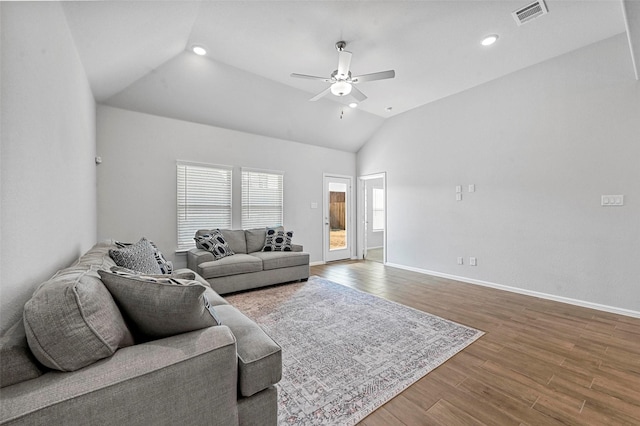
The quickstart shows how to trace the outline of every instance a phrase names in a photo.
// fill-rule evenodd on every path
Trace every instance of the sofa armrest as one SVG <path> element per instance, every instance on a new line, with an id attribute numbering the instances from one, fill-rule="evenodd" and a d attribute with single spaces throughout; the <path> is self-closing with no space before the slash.
<path id="1" fill-rule="evenodd" d="M 113 356 L 73 372 L 51 371 L 37 378 L 3 388 L 0 397 L 0 424 L 49 424 L 82 425 L 89 421 L 93 424 L 120 426 L 126 424 L 237 424 L 237 358 L 235 338 L 227 326 L 216 326 L 120 349 Z"/>
<path id="2" fill-rule="evenodd" d="M 216 260 L 212 253 L 206 250 L 198 248 L 192 248 L 187 253 L 187 267 L 193 271 L 198 272 L 197 268 L 200 263 Z"/>
<path id="3" fill-rule="evenodd" d="M 303 250 L 303 246 L 298 244 L 292 244 L 292 251 L 295 252 L 302 252 Z"/>

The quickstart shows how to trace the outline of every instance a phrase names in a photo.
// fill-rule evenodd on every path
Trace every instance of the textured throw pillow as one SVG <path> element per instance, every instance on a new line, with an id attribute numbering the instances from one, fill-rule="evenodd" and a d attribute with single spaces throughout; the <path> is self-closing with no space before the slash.
<path id="1" fill-rule="evenodd" d="M 149 241 L 154 250 L 154 256 L 157 262 L 159 267 L 162 274 L 171 274 L 174 270 L 172 262 L 167 260 L 162 253 L 158 248 L 153 241 Z M 125 248 L 129 247 L 133 245 L 133 243 L 128 243 L 116 241 L 115 244 L 118 248 Z"/>
<path id="2" fill-rule="evenodd" d="M 103 282 L 118 304 L 122 311 L 142 334 L 154 338 L 160 338 L 221 324 L 214 310 L 205 294 L 206 287 L 194 281 L 168 278 L 156 278 L 140 275 L 134 276 L 104 271 L 98 271 Z"/>
<path id="3" fill-rule="evenodd" d="M 208 234 L 197 236 L 194 238 L 197 247 L 211 252 L 217 260 L 234 254 L 219 229 Z"/>
<path id="4" fill-rule="evenodd" d="M 175 271 L 170 274 L 143 274 L 137 271 L 115 265 L 110 268 L 111 272 L 124 274 L 133 275 L 137 276 L 142 275 L 150 276 L 154 278 L 171 278 L 187 280 L 196 280 L 195 272 L 188 270 L 181 270 Z"/>
<path id="5" fill-rule="evenodd" d="M 82 267 L 70 267 L 59 272 L 35 291 L 31 299 L 25 304 L 23 313 L 24 327 L 29 347 L 34 356 L 44 365 L 50 368 L 63 371 L 74 371 L 114 354 L 118 348 L 134 344 L 133 338 L 113 298 L 94 269 L 86 270 Z"/>
<path id="6" fill-rule="evenodd" d="M 149 241 L 143 237 L 136 243 L 126 247 L 115 249 L 109 249 L 109 255 L 117 265 L 123 267 L 136 271 L 148 274 L 160 274 L 162 273 L 155 256 L 155 250 Z"/>
<path id="7" fill-rule="evenodd" d="M 268 228 L 266 232 L 266 237 L 265 244 L 262 251 L 292 251 L 291 243 L 293 236 L 293 231 L 286 231 L 272 228 Z"/>

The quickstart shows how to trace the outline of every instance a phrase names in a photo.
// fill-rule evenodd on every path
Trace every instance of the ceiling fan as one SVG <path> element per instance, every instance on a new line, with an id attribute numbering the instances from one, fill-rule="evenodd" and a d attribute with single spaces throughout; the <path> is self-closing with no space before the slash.
<path id="1" fill-rule="evenodd" d="M 291 77 L 315 80 L 319 80 L 332 84 L 327 88 L 309 100 L 316 101 L 331 92 L 334 96 L 345 96 L 350 94 L 357 100 L 361 102 L 367 99 L 367 96 L 355 86 L 355 84 L 370 81 L 395 78 L 395 71 L 391 70 L 367 74 L 356 76 L 352 76 L 349 69 L 352 55 L 352 53 L 345 50 L 346 42 L 338 41 L 335 46 L 338 52 L 338 68 L 327 78 L 302 74 L 292 73 Z"/>

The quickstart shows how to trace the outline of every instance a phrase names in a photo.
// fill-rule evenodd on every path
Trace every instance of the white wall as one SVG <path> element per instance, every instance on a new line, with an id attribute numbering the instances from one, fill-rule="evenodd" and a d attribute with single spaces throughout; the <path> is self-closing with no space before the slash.
<path id="1" fill-rule="evenodd" d="M 2 140 L 1 171 L 1 221 L 0 298 L 1 332 L 5 330 L 20 317 L 24 304 L 36 287 L 59 269 L 67 266 L 96 241 L 95 103 L 60 6 L 54 2 L 1 2 L 1 129 Z"/>
<path id="2" fill-rule="evenodd" d="M 104 161 L 98 168 L 98 239 L 112 238 L 125 241 L 137 241 L 142 235 L 155 242 L 166 256 L 176 262 L 176 266 L 186 266 L 185 255 L 174 256 L 176 247 L 176 160 L 180 160 L 234 166 L 234 182 L 239 184 L 240 166 L 284 171 L 284 226 L 294 232 L 294 243 L 302 244 L 314 263 L 322 260 L 322 239 L 323 223 L 322 210 L 323 172 L 355 176 L 355 154 L 283 140 L 146 114 L 100 105 L 97 114 L 97 135 L 98 153 Z M 240 185 L 234 185 L 234 228 L 240 228 Z M 311 203 L 317 203 L 318 208 L 311 210 Z"/>
<path id="3" fill-rule="evenodd" d="M 420 270 L 461 277 L 470 281 L 514 287 L 523 292 L 536 292 L 640 314 L 640 83 L 635 80 L 625 35 L 620 35 L 398 116 L 388 120 L 358 155 L 358 175 L 387 171 L 388 231 L 387 238 L 389 263 Z M 625 207 L 600 207 L 602 194 L 625 194 Z M 455 185 L 464 185 L 463 201 L 455 202 Z M 478 266 L 468 266 L 470 255 L 478 258 Z M 455 265 L 458 255 L 466 258 L 464 266 Z M 467 184 L 476 184 L 476 193 L 467 193 Z"/>

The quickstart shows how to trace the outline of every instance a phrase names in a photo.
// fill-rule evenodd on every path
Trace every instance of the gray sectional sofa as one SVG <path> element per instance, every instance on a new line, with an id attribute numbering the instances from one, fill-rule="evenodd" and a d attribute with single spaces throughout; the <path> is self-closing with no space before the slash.
<path id="1" fill-rule="evenodd" d="M 0 425 L 177 425 L 275 425 L 277 421 L 277 392 L 274 386 L 281 378 L 281 348 L 260 327 L 223 299 L 203 278 L 189 270 L 174 271 L 172 276 L 196 279 L 184 285 L 191 289 L 195 288 L 207 299 L 206 308 L 212 307 L 221 324 L 157 339 L 137 339 L 126 316 L 101 279 L 115 264 L 108 251 L 116 246 L 113 241 L 97 244 L 70 267 L 62 270 L 38 288 L 25 308 L 23 321 L 16 323 L 0 342 L 1 369 L 0 382 Z"/>
<path id="2" fill-rule="evenodd" d="M 309 254 L 304 252 L 301 245 L 291 244 L 291 251 L 262 251 L 265 245 L 266 233 L 266 228 L 244 230 L 220 230 L 224 238 L 235 254 L 217 260 L 210 251 L 200 248 L 191 249 L 187 254 L 187 266 L 205 279 L 218 294 L 225 294 L 275 284 L 309 279 Z M 210 234 L 216 230 L 198 230 L 196 236 Z"/>

